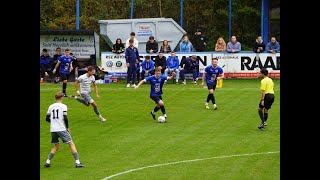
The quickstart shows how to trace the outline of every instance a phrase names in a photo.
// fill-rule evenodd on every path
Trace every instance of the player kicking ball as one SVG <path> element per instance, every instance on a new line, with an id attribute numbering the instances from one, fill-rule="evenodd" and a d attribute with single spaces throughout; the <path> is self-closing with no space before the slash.
<path id="1" fill-rule="evenodd" d="M 155 114 L 160 108 L 162 112 L 164 117 L 167 118 L 167 116 L 165 110 L 164 103 L 162 99 L 162 93 L 163 95 L 162 89 L 163 85 L 166 80 L 172 80 L 175 76 L 176 73 L 174 72 L 173 71 L 170 77 L 163 75 L 161 75 L 161 70 L 158 68 L 156 68 L 155 75 L 150 76 L 140 81 L 136 87 L 133 89 L 138 89 L 142 84 L 146 82 L 150 82 L 151 87 L 150 92 L 150 97 L 156 104 L 155 108 L 151 112 L 152 117 L 154 120 L 156 119 Z"/>

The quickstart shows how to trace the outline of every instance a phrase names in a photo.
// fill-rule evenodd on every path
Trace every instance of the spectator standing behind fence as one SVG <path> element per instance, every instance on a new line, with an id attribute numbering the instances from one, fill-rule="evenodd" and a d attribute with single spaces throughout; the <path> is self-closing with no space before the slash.
<path id="1" fill-rule="evenodd" d="M 56 50 L 56 54 L 53 55 L 51 67 L 52 71 L 54 69 L 60 57 L 61 56 L 62 56 L 61 52 L 61 48 L 59 47 L 57 47 Z M 60 75 L 59 71 L 58 70 L 54 76 L 55 76 L 55 83 L 59 83 Z"/>
<path id="2" fill-rule="evenodd" d="M 164 74 L 164 72 L 166 68 L 166 57 L 164 56 L 162 51 L 161 50 L 158 54 L 158 55 L 155 59 L 155 68 L 161 69 L 161 74 Z"/>
<path id="3" fill-rule="evenodd" d="M 273 36 L 270 41 L 267 45 L 266 47 L 266 51 L 270 53 L 279 53 L 280 51 L 280 44 L 277 42 L 275 37 Z"/>
<path id="4" fill-rule="evenodd" d="M 172 55 L 168 57 L 166 63 L 166 67 L 167 67 L 165 71 L 165 76 L 167 76 L 170 71 L 170 73 L 171 75 L 174 71 L 176 74 L 176 84 L 180 84 L 178 83 L 180 71 L 179 68 L 179 60 L 177 56 L 176 56 L 174 51 L 172 51 L 171 54 Z M 165 79 L 165 83 L 167 82 Z"/>
<path id="5" fill-rule="evenodd" d="M 220 36 L 217 40 L 216 44 L 215 45 L 215 51 L 219 52 L 223 52 L 226 51 L 226 45 L 225 40 L 221 37 Z"/>
<path id="6" fill-rule="evenodd" d="M 164 40 L 160 49 L 160 52 L 166 53 L 170 53 L 172 50 L 171 51 L 171 46 L 169 45 L 167 40 Z"/>
<path id="7" fill-rule="evenodd" d="M 179 43 L 178 48 L 178 52 L 193 52 L 193 46 L 189 39 L 190 38 L 186 35 L 184 35 L 182 39 L 182 42 Z"/>
<path id="8" fill-rule="evenodd" d="M 115 53 L 119 54 L 124 52 L 125 50 L 125 48 L 124 44 L 123 44 L 121 39 L 119 37 L 118 39 L 117 37 L 116 42 L 113 46 L 112 48 L 112 52 Z"/>
<path id="9" fill-rule="evenodd" d="M 193 81 L 194 85 L 197 85 L 198 76 L 199 72 L 199 63 L 196 55 L 192 55 L 191 57 L 187 57 L 186 59 L 182 60 L 180 64 L 181 68 L 180 71 L 181 79 L 183 80 L 182 84 L 186 85 L 185 73 L 192 73 L 193 75 Z"/>
<path id="10" fill-rule="evenodd" d="M 147 56 L 146 54 L 145 59 L 142 63 L 141 65 L 142 67 L 141 78 L 142 80 L 145 79 L 145 75 L 149 76 L 150 75 L 154 75 L 154 68 L 155 70 L 154 62 L 149 58 L 151 58 L 148 54 Z"/>
<path id="11" fill-rule="evenodd" d="M 51 57 L 50 57 L 47 49 L 43 49 L 42 54 L 40 56 L 40 83 L 43 83 L 44 81 L 43 77 L 44 79 L 45 75 L 47 77 L 50 73 L 50 78 L 52 78 L 52 75 L 50 67 Z"/>
<path id="12" fill-rule="evenodd" d="M 127 70 L 127 87 L 130 87 L 130 80 L 132 75 L 133 77 L 131 83 L 132 83 L 132 87 L 135 87 L 136 75 L 137 67 L 137 63 L 141 62 L 140 61 L 139 53 L 137 47 L 134 47 L 134 41 L 135 40 L 131 39 L 129 41 L 130 46 L 125 50 L 125 55 Z"/>
<path id="13" fill-rule="evenodd" d="M 154 40 L 154 36 L 150 36 L 149 39 L 146 44 L 146 52 L 149 53 L 157 53 L 158 51 L 158 43 Z"/>
<path id="14" fill-rule="evenodd" d="M 227 47 L 227 52 L 234 53 L 240 52 L 241 50 L 241 43 L 237 41 L 236 36 L 232 36 L 231 38 L 231 42 L 228 42 Z"/>
<path id="15" fill-rule="evenodd" d="M 206 43 L 208 42 L 208 38 L 202 34 L 201 29 L 197 29 L 194 36 L 193 43 L 195 48 L 197 52 L 201 52 L 205 51 Z"/>
<path id="16" fill-rule="evenodd" d="M 253 51 L 257 53 L 260 53 L 265 51 L 266 47 L 265 43 L 263 41 L 262 37 L 260 36 L 259 35 L 253 45 Z"/>
<path id="17" fill-rule="evenodd" d="M 133 46 L 137 48 L 138 49 L 139 42 L 135 37 L 135 32 L 131 32 L 130 34 L 130 38 L 127 39 L 125 43 L 125 48 L 128 48 L 130 44 L 129 41 L 132 37 L 134 41 L 134 42 Z"/>

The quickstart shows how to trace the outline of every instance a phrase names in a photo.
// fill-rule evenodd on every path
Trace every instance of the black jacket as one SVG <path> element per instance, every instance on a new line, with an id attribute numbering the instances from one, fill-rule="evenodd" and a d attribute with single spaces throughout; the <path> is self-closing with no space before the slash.
<path id="1" fill-rule="evenodd" d="M 207 43 L 208 39 L 207 37 L 201 34 L 202 35 L 194 35 L 194 40 L 193 44 L 197 52 L 200 52 L 205 51 L 205 47 L 204 43 Z"/>

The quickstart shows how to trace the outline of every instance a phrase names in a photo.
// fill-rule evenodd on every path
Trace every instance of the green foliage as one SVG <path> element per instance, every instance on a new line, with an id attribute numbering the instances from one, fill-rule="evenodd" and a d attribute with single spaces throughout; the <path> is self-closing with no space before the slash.
<path id="1" fill-rule="evenodd" d="M 183 0 L 183 27 L 189 35 L 193 35 L 197 28 L 201 28 L 203 32 L 209 39 L 207 46 L 207 51 L 213 51 L 216 40 L 221 36 L 228 42 L 229 40 L 228 18 L 229 14 L 229 1 L 225 0 L 209 0 L 205 1 L 189 0 Z M 242 44 L 243 50 L 251 50 L 256 37 L 260 35 L 261 29 L 261 1 L 243 0 L 233 0 L 232 9 L 232 34 L 236 36 L 238 41 Z M 100 31 L 98 21 L 112 19 L 130 19 L 131 0 L 80 0 L 80 29 L 93 29 L 99 33 Z M 40 29 L 59 29 L 63 30 L 76 28 L 76 0 L 40 0 Z M 172 18 L 180 25 L 180 0 L 135 0 L 133 18 L 156 18 L 161 17 Z M 101 45 L 101 51 L 107 50 L 107 45 Z"/>

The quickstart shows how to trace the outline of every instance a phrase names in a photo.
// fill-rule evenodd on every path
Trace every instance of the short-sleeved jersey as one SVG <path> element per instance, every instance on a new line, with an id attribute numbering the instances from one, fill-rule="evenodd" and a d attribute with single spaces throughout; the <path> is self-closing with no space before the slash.
<path id="1" fill-rule="evenodd" d="M 70 65 L 72 61 L 72 56 L 65 57 L 67 56 L 63 55 L 61 57 L 60 55 L 58 62 L 59 60 L 60 64 L 59 73 L 65 74 L 69 74 L 70 72 Z"/>
<path id="2" fill-rule="evenodd" d="M 214 84 L 212 85 L 216 84 L 216 81 L 218 74 L 223 74 L 223 70 L 220 66 L 216 66 L 215 68 L 211 65 L 210 65 L 206 67 L 205 70 L 206 74 L 205 79 L 206 77 L 206 83 L 209 84 Z"/>
<path id="3" fill-rule="evenodd" d="M 168 79 L 168 77 L 163 75 L 162 75 L 158 78 L 157 79 L 155 75 L 153 75 L 148 77 L 144 80 L 147 82 L 150 82 L 151 87 L 150 88 L 150 96 L 161 96 L 163 94 L 162 89 L 164 82 L 164 81 Z"/>
<path id="4" fill-rule="evenodd" d="M 266 77 L 261 80 L 261 84 L 260 89 L 265 91 L 265 94 L 274 94 L 274 84 L 271 78 L 267 77 Z"/>
<path id="5" fill-rule="evenodd" d="M 91 83 L 95 82 L 95 77 L 93 75 L 88 77 L 86 72 L 85 74 L 84 74 L 80 76 L 79 75 L 78 81 L 80 84 L 80 92 L 83 93 L 90 93 L 91 91 Z"/>
<path id="6" fill-rule="evenodd" d="M 50 115 L 50 132 L 66 131 L 64 120 L 64 115 L 67 115 L 67 107 L 65 104 L 61 103 L 53 103 L 55 104 L 50 105 L 47 112 L 47 115 Z"/>

